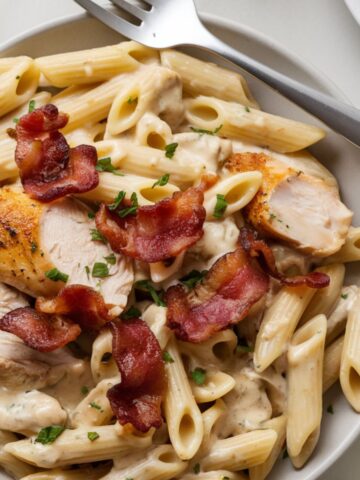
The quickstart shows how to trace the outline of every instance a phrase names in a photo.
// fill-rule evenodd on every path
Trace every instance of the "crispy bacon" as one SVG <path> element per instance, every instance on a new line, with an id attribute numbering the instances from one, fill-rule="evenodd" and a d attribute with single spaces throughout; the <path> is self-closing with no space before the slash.
<path id="1" fill-rule="evenodd" d="M 69 320 L 63 317 L 56 315 L 51 316 L 37 311 L 29 307 L 25 307 L 15 309 L 8 313 L 0 319 L 0 330 L 9 332 L 17 336 L 23 340 L 26 345 L 41 352 L 49 352 L 55 350 L 64 346 L 68 343 L 75 340 L 81 332 L 80 327 Z"/>
<path id="2" fill-rule="evenodd" d="M 36 301 L 36 309 L 44 313 L 51 314 L 65 315 L 72 320 L 81 326 L 81 328 L 95 330 L 100 329 L 104 324 L 113 319 L 109 314 L 108 309 L 101 294 L 89 287 L 82 285 L 71 285 L 63 288 L 56 297 L 49 299 L 39 297 Z"/>
<path id="3" fill-rule="evenodd" d="M 96 187 L 99 182 L 99 176 L 96 170 L 97 154 L 96 150 L 93 146 L 81 145 L 71 149 L 65 138 L 58 130 L 64 127 L 68 121 L 68 116 L 58 111 L 57 107 L 51 104 L 47 104 L 21 117 L 16 127 L 16 135 L 17 143 L 15 155 L 15 159 L 19 168 L 21 180 L 25 191 L 29 196 L 43 202 L 48 202 L 69 194 L 86 192 Z"/>
<path id="4" fill-rule="evenodd" d="M 290 286 L 294 286 L 305 285 L 311 288 L 323 288 L 328 286 L 330 282 L 329 276 L 321 272 L 312 272 L 305 275 L 299 275 L 290 277 L 280 274 L 277 269 L 273 253 L 270 247 L 266 244 L 264 240 L 260 239 L 257 232 L 248 227 L 243 227 L 240 231 L 240 240 L 243 247 L 248 254 L 253 258 L 261 259 L 263 268 L 269 273 L 269 275 L 279 280 L 284 284 Z"/>
<path id="5" fill-rule="evenodd" d="M 162 261 L 176 256 L 199 240 L 203 234 L 203 225 L 206 213 L 202 205 L 204 198 L 202 186 L 190 188 L 183 192 L 175 192 L 171 198 L 167 198 L 153 205 L 138 208 L 135 215 L 128 215 L 122 219 L 117 213 L 129 204 L 122 202 L 116 211 L 110 211 L 106 205 L 102 204 L 96 216 L 96 225 L 98 229 L 108 240 L 113 250 L 139 260 L 150 263 Z"/>
<path id="6" fill-rule="evenodd" d="M 167 307 L 167 323 L 179 339 L 195 343 L 204 341 L 215 333 L 228 327 L 242 320 L 247 314 L 252 305 L 258 301 L 266 292 L 269 286 L 269 277 L 259 269 L 257 263 L 248 256 L 240 245 L 236 251 L 224 255 L 213 265 L 203 280 L 192 291 L 187 292 L 183 286 L 177 285 L 169 288 L 165 295 Z"/>
<path id="7" fill-rule="evenodd" d="M 144 321 L 135 318 L 121 322 L 111 322 L 110 326 L 113 337 L 113 346 L 112 353 L 121 374 L 121 383 L 117 384 L 107 391 L 107 395 L 112 409 L 120 424 L 124 425 L 130 422 L 138 431 L 147 432 L 151 427 L 160 428 L 162 420 L 160 407 L 166 385 L 165 373 L 161 350 L 156 338 Z"/>

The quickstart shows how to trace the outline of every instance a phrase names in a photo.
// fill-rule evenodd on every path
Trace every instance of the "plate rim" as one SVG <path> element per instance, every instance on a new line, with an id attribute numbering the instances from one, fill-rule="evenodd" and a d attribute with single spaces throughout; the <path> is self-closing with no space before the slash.
<path id="1" fill-rule="evenodd" d="M 231 30 L 235 32 L 239 32 L 250 38 L 255 40 L 277 52 L 306 72 L 309 76 L 315 79 L 324 86 L 327 93 L 341 100 L 351 103 L 339 87 L 325 74 L 314 65 L 267 35 L 251 27 L 235 21 L 209 13 L 199 12 L 202 21 L 209 24 Z M 4 51 L 31 37 L 45 32 L 50 29 L 59 27 L 69 22 L 76 22 L 92 17 L 85 12 L 67 14 L 54 20 L 49 20 L 30 28 L 19 34 L 11 36 L 7 41 L 0 43 L 0 58 Z M 332 466 L 349 448 L 360 435 L 360 421 L 358 425 L 346 438 L 338 447 L 333 450 L 331 455 L 314 468 L 314 470 L 303 480 L 316 480 Z"/>

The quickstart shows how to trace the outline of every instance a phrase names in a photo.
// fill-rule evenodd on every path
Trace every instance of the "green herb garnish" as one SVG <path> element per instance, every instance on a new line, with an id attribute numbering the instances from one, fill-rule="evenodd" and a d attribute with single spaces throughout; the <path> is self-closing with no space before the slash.
<path id="1" fill-rule="evenodd" d="M 44 445 L 53 443 L 62 433 L 65 429 L 65 427 L 60 425 L 52 425 L 41 429 L 36 438 L 35 441 L 36 442 L 44 444 Z"/>
<path id="2" fill-rule="evenodd" d="M 90 232 L 91 236 L 91 240 L 94 241 L 99 241 L 105 244 L 107 243 L 107 239 L 105 238 L 101 232 L 96 229 L 91 229 Z"/>
<path id="3" fill-rule="evenodd" d="M 38 246 L 35 242 L 31 242 L 31 252 L 34 253 L 37 251 L 38 247 Z"/>
<path id="4" fill-rule="evenodd" d="M 202 369 L 204 368 L 197 367 L 197 368 L 190 372 L 192 380 L 198 385 L 200 386 L 204 384 L 206 379 L 206 370 Z"/>
<path id="5" fill-rule="evenodd" d="M 196 463 L 193 468 L 193 471 L 195 474 L 199 474 L 200 470 L 200 464 L 198 463 Z"/>
<path id="6" fill-rule="evenodd" d="M 138 97 L 134 97 L 134 98 L 130 96 L 127 101 L 128 104 L 132 104 L 138 101 Z"/>
<path id="7" fill-rule="evenodd" d="M 50 270 L 46 272 L 45 271 L 45 276 L 51 280 L 56 282 L 57 281 L 61 281 L 65 283 L 66 283 L 69 277 L 70 276 L 60 271 L 56 268 L 54 268 Z"/>
<path id="8" fill-rule="evenodd" d="M 154 285 L 148 280 L 142 280 L 135 282 L 134 287 L 139 290 L 145 292 L 149 293 L 151 297 L 157 306 L 160 306 L 165 307 L 166 305 L 162 298 L 163 292 L 164 291 L 159 291 L 155 289 Z"/>
<path id="9" fill-rule="evenodd" d="M 95 167 L 97 171 L 102 172 L 107 172 L 112 173 L 119 176 L 124 176 L 124 174 L 120 172 L 112 165 L 111 161 L 111 157 L 103 157 L 105 158 L 98 159 L 97 162 L 96 167 Z"/>
<path id="10" fill-rule="evenodd" d="M 29 103 L 28 112 L 31 113 L 35 110 L 35 100 L 31 100 Z"/>
<path id="11" fill-rule="evenodd" d="M 81 387 L 81 392 L 83 395 L 87 395 L 89 393 L 89 389 L 88 387 L 84 385 L 84 386 Z"/>
<path id="12" fill-rule="evenodd" d="M 20 79 L 20 75 L 17 75 L 16 78 L 16 80 L 19 80 Z"/>
<path id="13" fill-rule="evenodd" d="M 100 262 L 95 262 L 92 269 L 92 276 L 95 278 L 104 278 L 109 276 L 109 268 L 107 264 Z"/>
<path id="14" fill-rule="evenodd" d="M 138 207 L 138 203 L 137 194 L 134 192 L 133 192 L 130 198 L 131 202 L 131 206 L 126 208 L 121 209 L 116 213 L 122 218 L 124 218 L 129 215 L 135 215 L 137 211 Z"/>
<path id="15" fill-rule="evenodd" d="M 109 208 L 109 210 L 113 211 L 117 209 L 123 200 L 124 200 L 126 193 L 125 191 L 119 191 L 119 192 L 115 198 L 113 203 L 112 203 L 106 206 Z"/>
<path id="16" fill-rule="evenodd" d="M 163 353 L 162 357 L 164 361 L 164 362 L 169 363 L 174 363 L 174 360 L 168 351 L 163 351 Z"/>
<path id="17" fill-rule="evenodd" d="M 137 308 L 133 306 L 132 305 L 129 309 L 121 314 L 121 318 L 124 320 L 126 320 L 134 318 L 140 318 L 141 316 L 141 311 Z"/>
<path id="18" fill-rule="evenodd" d="M 13 120 L 13 121 L 16 125 L 17 123 L 18 125 L 19 119 L 18 117 L 14 117 Z"/>
<path id="19" fill-rule="evenodd" d="M 198 283 L 202 281 L 202 280 L 208 272 L 207 270 L 200 271 L 196 270 L 193 270 L 180 279 L 180 282 L 187 286 L 189 289 L 193 289 Z"/>
<path id="20" fill-rule="evenodd" d="M 343 299 L 347 299 L 348 298 L 348 294 L 341 294 L 341 298 Z"/>
<path id="21" fill-rule="evenodd" d="M 224 195 L 222 194 L 217 194 L 217 199 L 213 215 L 213 217 L 218 218 L 222 218 L 228 206 L 228 202 L 226 200 Z"/>
<path id="22" fill-rule="evenodd" d="M 247 106 L 244 107 L 246 112 L 250 113 L 250 108 Z"/>
<path id="23" fill-rule="evenodd" d="M 88 439 L 93 442 L 94 441 L 99 438 L 99 434 L 96 432 L 88 432 L 87 435 Z"/>
<path id="24" fill-rule="evenodd" d="M 239 353 L 247 353 L 255 351 L 253 350 L 255 349 L 251 346 L 247 345 L 238 345 L 236 348 L 236 352 Z"/>
<path id="25" fill-rule="evenodd" d="M 164 186 L 168 183 L 170 175 L 171 174 L 166 174 L 161 177 L 153 184 L 151 188 L 153 188 L 157 186 Z"/>
<path id="26" fill-rule="evenodd" d="M 95 213 L 93 212 L 88 212 L 88 218 L 90 219 L 94 219 L 95 217 Z"/>
<path id="27" fill-rule="evenodd" d="M 101 411 L 101 406 L 99 405 L 95 402 L 90 402 L 89 405 L 90 407 L 95 409 Z"/>
<path id="28" fill-rule="evenodd" d="M 201 136 L 205 134 L 212 135 L 213 135 L 217 134 L 221 129 L 223 127 L 222 123 L 220 126 L 211 131 L 212 130 L 202 129 L 203 128 L 190 127 L 193 132 L 201 134 L 199 135 Z"/>
<path id="29" fill-rule="evenodd" d="M 111 254 L 105 257 L 104 258 L 108 264 L 113 265 L 117 264 L 116 263 L 116 257 L 114 253 L 111 253 Z"/>
<path id="30" fill-rule="evenodd" d="M 172 159 L 178 146 L 178 143 L 172 143 L 165 146 L 165 156 L 170 159 Z"/>
<path id="31" fill-rule="evenodd" d="M 85 271 L 87 275 L 88 280 L 90 276 L 90 270 L 89 266 L 85 266 L 84 269 L 85 267 Z"/>

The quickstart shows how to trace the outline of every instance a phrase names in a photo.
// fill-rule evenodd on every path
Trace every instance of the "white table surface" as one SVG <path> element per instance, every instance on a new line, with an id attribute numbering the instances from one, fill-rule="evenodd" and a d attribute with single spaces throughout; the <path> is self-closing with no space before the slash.
<path id="1" fill-rule="evenodd" d="M 341 89 L 352 103 L 360 107 L 360 27 L 352 17 L 342 0 L 195 0 L 200 11 L 208 12 L 243 23 L 271 37 L 318 68 Z M 70 13 L 80 12 L 81 8 L 71 0 L 0 0 L 0 43 L 29 29 Z M 358 480 L 360 476 L 360 438 L 327 473 L 318 480 Z"/>

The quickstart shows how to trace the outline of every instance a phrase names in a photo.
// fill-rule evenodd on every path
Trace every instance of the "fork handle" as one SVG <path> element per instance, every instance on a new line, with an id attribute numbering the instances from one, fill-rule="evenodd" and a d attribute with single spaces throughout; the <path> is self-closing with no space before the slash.
<path id="1" fill-rule="evenodd" d="M 212 50 L 244 69 L 266 83 L 301 107 L 321 120 L 335 131 L 339 133 L 358 146 L 360 146 L 360 110 L 352 106 L 348 105 L 286 76 L 237 51 L 223 42 L 206 30 L 206 35 L 200 35 L 198 44 L 204 47 Z"/>

